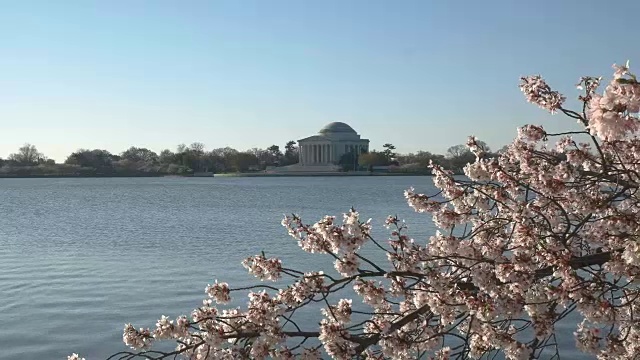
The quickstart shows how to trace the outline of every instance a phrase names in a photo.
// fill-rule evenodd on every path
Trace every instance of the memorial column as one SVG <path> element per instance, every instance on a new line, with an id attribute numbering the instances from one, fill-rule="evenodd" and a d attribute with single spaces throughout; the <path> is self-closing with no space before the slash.
<path id="1" fill-rule="evenodd" d="M 298 147 L 299 163 L 300 165 L 304 165 L 303 156 L 303 146 L 299 145 Z"/>
<path id="2" fill-rule="evenodd" d="M 323 144 L 322 147 L 323 157 L 322 155 L 323 164 L 329 163 L 328 162 L 328 157 L 327 144 Z"/>
<path id="3" fill-rule="evenodd" d="M 308 152 L 307 149 L 307 145 L 305 145 L 301 147 L 303 152 L 300 156 L 305 166 L 306 165 L 308 164 L 307 157 Z"/>
<path id="4" fill-rule="evenodd" d="M 309 152 L 308 145 L 304 145 L 304 159 L 305 165 L 308 165 L 309 163 Z"/>

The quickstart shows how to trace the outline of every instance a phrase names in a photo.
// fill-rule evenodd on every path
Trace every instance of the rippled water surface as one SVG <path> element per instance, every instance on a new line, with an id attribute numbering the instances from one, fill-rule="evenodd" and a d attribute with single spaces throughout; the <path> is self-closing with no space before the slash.
<path id="1" fill-rule="evenodd" d="M 408 221 L 412 236 L 423 242 L 434 230 L 428 217 L 412 212 L 403 199 L 403 191 L 412 185 L 419 191 L 433 192 L 432 180 L 427 177 L 316 177 L 312 178 L 215 178 L 103 179 L 0 179 L 0 308 L 2 359 L 64 359 L 72 352 L 79 352 L 88 359 L 103 359 L 115 352 L 127 349 L 121 342 L 122 326 L 129 321 L 138 326 L 152 327 L 160 316 L 187 314 L 204 299 L 204 287 L 217 277 L 236 285 L 247 285 L 251 280 L 240 264 L 243 258 L 264 250 L 270 255 L 280 256 L 287 266 L 307 270 L 333 266 L 327 258 L 302 253 L 280 224 L 283 214 L 295 212 L 310 222 L 326 214 L 339 215 L 353 206 L 366 218 L 373 218 L 376 236 L 383 239 L 387 234 L 382 224 L 387 215 L 396 214 Z M 563 328 L 568 342 L 563 347 L 572 348 L 571 328 Z M 568 350 L 563 357 L 583 358 Z"/>

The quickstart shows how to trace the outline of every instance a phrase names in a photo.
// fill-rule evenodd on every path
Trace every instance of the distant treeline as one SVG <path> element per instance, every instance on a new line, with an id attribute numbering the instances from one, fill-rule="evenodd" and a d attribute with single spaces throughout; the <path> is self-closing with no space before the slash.
<path id="1" fill-rule="evenodd" d="M 186 176 L 201 172 L 224 173 L 262 171 L 269 167 L 274 167 L 290 165 L 298 162 L 298 149 L 295 141 L 288 141 L 283 152 L 277 144 L 264 149 L 253 148 L 244 152 L 228 147 L 207 151 L 202 143 L 194 143 L 188 146 L 181 144 L 173 151 L 166 149 L 159 153 L 144 148 L 132 147 L 117 155 L 101 149 L 80 149 L 68 156 L 64 163 L 57 163 L 43 154 L 32 144 L 26 144 L 6 159 L 0 159 L 0 177 L 80 176 L 153 176 L 176 175 Z M 393 144 L 385 144 L 382 151 L 373 151 L 360 155 L 349 153 L 344 155 L 338 163 L 344 171 L 371 171 L 379 167 L 391 167 L 393 171 L 426 172 L 427 166 L 431 160 L 457 172 L 467 163 L 474 160 L 474 155 L 469 152 L 465 145 L 453 146 L 443 155 L 423 151 L 407 154 L 396 154 Z"/>
<path id="2" fill-rule="evenodd" d="M 475 161 L 475 155 L 470 151 L 466 145 L 462 144 L 449 147 L 445 154 L 439 154 L 426 151 L 419 151 L 415 153 L 401 154 L 394 153 L 395 146 L 388 143 L 383 145 L 383 150 L 379 151 L 373 150 L 367 153 L 359 155 L 355 161 L 358 165 L 358 170 L 367 170 L 372 171 L 377 168 L 383 168 L 388 167 L 387 171 L 396 172 L 430 173 L 429 166 L 431 162 L 453 171 L 458 174 L 462 174 L 464 166 L 469 163 Z M 492 152 L 488 145 L 481 141 L 477 141 L 478 145 L 483 148 L 487 156 L 497 156 L 504 148 L 496 153 Z M 348 169 L 348 165 L 352 159 L 350 158 L 344 162 L 343 168 Z M 348 157 L 352 154 L 344 154 Z"/>

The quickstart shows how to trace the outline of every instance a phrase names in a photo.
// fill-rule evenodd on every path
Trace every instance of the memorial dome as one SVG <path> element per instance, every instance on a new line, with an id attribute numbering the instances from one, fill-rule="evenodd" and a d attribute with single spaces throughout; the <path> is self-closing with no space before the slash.
<path id="1" fill-rule="evenodd" d="M 319 132 L 320 134 L 335 133 L 344 133 L 357 134 L 355 130 L 352 127 L 345 123 L 341 122 L 331 122 L 322 128 Z"/>

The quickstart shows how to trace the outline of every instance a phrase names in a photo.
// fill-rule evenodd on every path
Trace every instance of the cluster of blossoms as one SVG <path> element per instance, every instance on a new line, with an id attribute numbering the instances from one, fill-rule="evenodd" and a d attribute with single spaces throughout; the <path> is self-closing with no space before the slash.
<path id="1" fill-rule="evenodd" d="M 372 239 L 370 221 L 361 222 L 355 209 L 345 213 L 341 223 L 330 215 L 309 226 L 296 216 L 286 216 L 282 223 L 303 251 L 333 258 L 336 277 L 321 271 L 304 273 L 284 267 L 280 260 L 258 255 L 246 259 L 242 264 L 260 280 L 281 281 L 285 276 L 294 279 L 287 287 L 251 286 L 247 308 L 219 309 L 214 305 L 230 303 L 233 289 L 218 280 L 204 289 L 209 298 L 188 317 L 161 318 L 153 331 L 126 325 L 123 336 L 126 345 L 146 352 L 154 340 L 175 339 L 178 343 L 176 352 L 189 359 L 320 359 L 325 354 L 335 359 L 350 359 L 362 356 L 373 359 L 474 359 L 502 354 L 509 360 L 542 358 L 555 350 L 557 322 L 571 313 L 581 318 L 574 334 L 577 348 L 601 359 L 636 359 L 640 351 L 640 155 L 639 127 L 640 85 L 626 66 L 614 66 L 615 74 L 602 95 L 596 92 L 601 79 L 586 77 L 580 81 L 584 111 L 576 112 L 563 108 L 565 97 L 553 90 L 540 76 L 522 78 L 521 89 L 528 100 L 551 112 L 560 112 L 578 121 L 582 129 L 553 135 L 537 124 L 522 126 L 513 142 L 501 155 L 490 154 L 471 136 L 467 144 L 477 160 L 464 168 L 465 178 L 459 177 L 435 164 L 431 165 L 438 194 L 426 195 L 409 188 L 404 194 L 408 203 L 416 212 L 429 214 L 439 230 L 428 239 L 411 239 L 403 222 L 394 216 L 385 219 L 391 235 L 385 245 Z M 310 307 L 324 303 L 319 324 L 310 329 L 296 322 L 293 315 L 303 307 Z M 376 262 L 364 256 L 360 250 L 366 243 L 382 251 L 387 261 Z M 358 299 L 346 299 L 340 291 L 349 287 Z M 68 359 L 79 360 L 75 353 Z"/>
<path id="2" fill-rule="evenodd" d="M 208 284 L 206 288 L 205 287 L 205 291 L 209 296 L 210 298 L 215 299 L 216 303 L 221 304 L 226 304 L 231 300 L 230 293 L 229 285 L 226 283 L 220 283 L 216 280 L 213 285 Z"/>
<path id="3" fill-rule="evenodd" d="M 614 65 L 615 70 L 614 79 L 607 87 L 602 95 L 596 94 L 594 89 L 588 104 L 588 112 L 587 116 L 590 132 L 594 135 L 608 141 L 618 140 L 622 140 L 630 136 L 634 136 L 638 130 L 640 124 L 636 115 L 640 110 L 640 89 L 634 77 L 631 79 L 623 79 L 629 73 L 628 63 L 626 66 L 618 66 Z"/>
<path id="4" fill-rule="evenodd" d="M 292 308 L 301 304 L 306 300 L 314 297 L 312 296 L 318 293 L 323 293 L 328 291 L 324 282 L 324 274 L 321 270 L 320 272 L 312 272 L 306 273 L 297 281 L 286 289 L 280 289 L 277 297 L 280 302 Z"/>
<path id="5" fill-rule="evenodd" d="M 333 358 L 342 359 L 349 359 L 355 356 L 357 344 L 349 340 L 349 332 L 346 330 L 344 325 L 338 322 L 326 319 L 323 319 L 320 324 L 320 333 L 318 338 L 323 343 L 326 353 Z"/>
<path id="6" fill-rule="evenodd" d="M 156 325 L 156 328 L 153 333 L 154 339 L 175 339 L 183 337 L 187 335 L 188 329 L 190 323 L 186 316 L 180 316 L 174 321 L 163 315 L 158 321 Z"/>
<path id="7" fill-rule="evenodd" d="M 351 321 L 352 307 L 352 299 L 341 299 L 336 306 L 330 306 L 327 308 L 323 308 L 322 311 L 323 315 L 328 318 L 332 321 L 341 324 L 346 324 Z"/>
<path id="8" fill-rule="evenodd" d="M 268 259 L 263 255 L 258 255 L 246 258 L 241 264 L 250 271 L 253 275 L 261 280 L 269 280 L 274 281 L 278 280 L 281 276 L 282 270 L 282 264 L 280 260 L 275 258 Z"/>
<path id="9" fill-rule="evenodd" d="M 123 333 L 123 342 L 128 346 L 135 349 L 146 349 L 150 348 L 153 340 L 153 338 L 150 330 L 141 328 L 137 330 L 130 324 L 126 324 Z M 158 321 L 159 324 L 162 321 Z"/>
<path id="10" fill-rule="evenodd" d="M 566 98 L 557 92 L 552 90 L 551 88 L 544 80 L 541 76 L 537 75 L 535 76 L 523 77 L 521 80 L 520 88 L 529 102 L 537 104 L 542 108 L 546 109 L 553 113 L 560 109 Z"/>
<path id="11" fill-rule="evenodd" d="M 361 262 L 361 258 L 356 253 L 370 237 L 371 228 L 370 219 L 366 223 L 359 222 L 359 214 L 353 209 L 344 214 L 343 224 L 339 225 L 335 225 L 335 217 L 327 216 L 320 221 L 310 226 L 304 224 L 298 216 L 285 217 L 282 222 L 283 226 L 287 227 L 289 234 L 298 240 L 299 245 L 305 252 L 315 253 L 330 254 L 335 257 L 334 267 L 342 276 L 351 276 L 358 273 Z"/>

